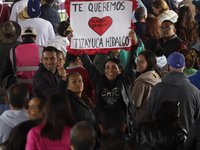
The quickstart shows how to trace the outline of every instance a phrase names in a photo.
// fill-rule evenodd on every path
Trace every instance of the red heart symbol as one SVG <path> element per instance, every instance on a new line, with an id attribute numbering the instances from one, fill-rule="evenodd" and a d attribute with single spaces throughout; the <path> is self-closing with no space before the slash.
<path id="1" fill-rule="evenodd" d="M 112 22 L 112 21 L 111 17 L 107 16 L 101 19 L 97 17 L 94 17 L 90 19 L 88 25 L 89 23 L 90 28 L 95 31 L 95 32 L 101 36 L 101 35 L 105 33 L 107 29 L 111 26 Z"/>

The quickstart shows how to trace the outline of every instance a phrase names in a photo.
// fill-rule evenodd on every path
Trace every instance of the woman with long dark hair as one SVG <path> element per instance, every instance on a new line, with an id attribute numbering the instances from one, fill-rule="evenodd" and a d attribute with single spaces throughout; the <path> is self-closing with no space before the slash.
<path id="1" fill-rule="evenodd" d="M 156 57 L 154 53 L 150 51 L 142 51 L 138 56 L 137 61 L 137 65 L 136 69 L 137 75 L 138 76 L 135 80 L 132 86 L 131 90 L 131 94 L 133 102 L 134 102 L 135 114 L 137 122 L 138 123 L 144 121 L 145 117 L 145 112 L 148 98 L 149 98 L 152 87 L 159 82 L 161 82 L 161 79 L 162 75 L 159 70 L 157 66 L 157 64 Z"/>
<path id="2" fill-rule="evenodd" d="M 184 41 L 185 41 L 186 44 L 188 49 L 189 49 L 197 43 L 197 30 L 198 26 L 192 14 L 192 12 L 189 6 L 185 5 L 178 9 L 178 14 L 179 16 L 177 22 L 175 23 L 176 33 L 178 37 Z"/>
<path id="3" fill-rule="evenodd" d="M 151 150 L 183 150 L 183 146 L 187 138 L 187 131 L 181 126 L 179 118 L 180 112 L 180 106 L 178 105 L 182 105 L 178 102 L 168 101 L 164 101 L 160 106 L 157 111 L 156 113 L 155 120 L 154 120 L 150 122 L 144 122 L 140 124 L 139 123 L 138 129 L 136 133 L 136 141 L 144 146 L 148 147 Z"/>
<path id="4" fill-rule="evenodd" d="M 71 127 L 74 125 L 74 120 L 72 116 L 71 110 L 68 98 L 63 94 L 57 93 L 53 93 L 48 100 L 46 105 L 44 122 L 42 124 L 31 129 L 28 134 L 26 146 L 26 150 L 39 150 L 52 149 L 67 150 L 71 150 L 70 147 L 69 143 Z"/>

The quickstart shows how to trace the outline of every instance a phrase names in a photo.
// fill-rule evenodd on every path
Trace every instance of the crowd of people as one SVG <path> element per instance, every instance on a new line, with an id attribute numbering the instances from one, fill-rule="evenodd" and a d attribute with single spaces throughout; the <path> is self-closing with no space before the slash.
<path id="1" fill-rule="evenodd" d="M 134 11 L 135 25 L 134 29 L 130 27 L 130 31 L 127 35 L 132 42 L 131 51 L 126 51 L 122 49 L 112 50 L 106 54 L 98 53 L 94 56 L 86 54 L 76 55 L 69 53 L 67 49 L 73 36 L 73 29 L 70 25 L 70 20 L 61 21 L 59 14 L 52 6 L 54 0 L 22 0 L 14 3 L 10 15 L 7 6 L 0 4 L 0 12 L 4 11 L 0 16 L 0 69 L 1 73 L 0 86 L 0 150 L 48 150 L 53 149 L 68 150 L 179 150 L 200 149 L 200 127 L 200 68 L 200 24 L 199 20 L 200 10 L 200 1 L 192 1 L 196 11 L 195 17 L 189 5 L 179 5 L 176 10 L 170 10 L 176 6 L 175 1 L 155 0 L 151 2 L 151 11 L 146 9 L 150 6 L 139 7 Z"/>

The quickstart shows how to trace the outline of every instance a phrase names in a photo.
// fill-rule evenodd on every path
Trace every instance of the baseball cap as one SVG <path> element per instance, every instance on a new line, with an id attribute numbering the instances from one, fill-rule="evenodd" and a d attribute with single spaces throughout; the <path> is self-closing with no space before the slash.
<path id="1" fill-rule="evenodd" d="M 177 52 L 173 52 L 175 53 L 170 54 L 168 58 L 167 59 L 168 63 L 171 67 L 179 69 L 177 68 L 183 68 L 185 65 L 185 59 L 183 54 Z"/>
<path id="2" fill-rule="evenodd" d="M 22 31 L 21 35 L 37 35 L 36 29 L 32 27 L 28 26 L 29 27 L 25 27 Z"/>
<path id="3" fill-rule="evenodd" d="M 196 6 L 196 8 L 200 10 L 200 1 L 197 1 L 193 0 L 192 3 L 192 4 Z"/>

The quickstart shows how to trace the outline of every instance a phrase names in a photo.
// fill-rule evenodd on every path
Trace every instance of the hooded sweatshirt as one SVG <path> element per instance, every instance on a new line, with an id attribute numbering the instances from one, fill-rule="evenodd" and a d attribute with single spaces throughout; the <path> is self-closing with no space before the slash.
<path id="1" fill-rule="evenodd" d="M 161 82 L 161 80 L 158 74 L 154 71 L 147 71 L 149 72 L 142 73 L 134 82 L 131 89 L 131 93 L 132 99 L 134 103 L 135 112 L 136 116 L 136 120 L 138 124 L 143 121 L 144 121 L 145 117 L 145 112 L 148 98 L 149 98 L 152 87 L 156 85 L 157 83 Z"/>
<path id="2" fill-rule="evenodd" d="M 0 117 L 0 143 L 2 143 L 6 141 L 7 140 L 12 129 L 20 123 L 26 121 L 28 118 L 28 116 L 25 109 L 21 109 L 23 110 L 6 110 Z"/>
<path id="3" fill-rule="evenodd" d="M 188 77 L 185 73 L 176 71 L 170 71 L 162 78 L 162 82 L 159 83 L 152 88 L 150 96 L 148 100 L 148 102 L 146 110 L 146 118 L 149 120 L 153 120 L 155 119 L 155 115 L 158 108 L 163 101 L 169 101 L 180 102 L 180 119 L 182 126 L 186 128 L 187 131 L 189 131 L 189 128 L 194 121 L 198 118 L 200 111 L 200 91 L 193 85 L 189 82 Z"/>

